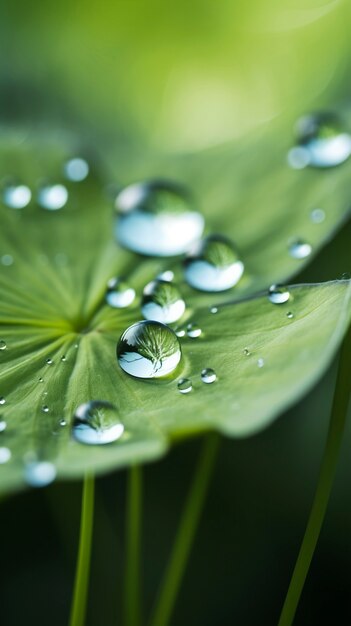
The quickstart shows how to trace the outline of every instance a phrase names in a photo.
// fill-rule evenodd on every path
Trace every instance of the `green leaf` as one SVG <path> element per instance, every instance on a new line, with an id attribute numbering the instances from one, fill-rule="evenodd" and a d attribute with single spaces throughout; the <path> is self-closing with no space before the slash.
<path id="1" fill-rule="evenodd" d="M 140 318 L 139 302 L 125 310 L 110 309 L 104 299 L 107 280 L 116 274 L 127 278 L 139 295 L 145 283 L 170 264 L 161 260 L 143 259 L 118 247 L 112 238 L 112 206 L 94 168 L 91 174 L 83 183 L 66 183 L 70 200 L 60 211 L 44 211 L 34 200 L 26 209 L 16 210 L 1 205 L 0 264 L 0 339 L 6 342 L 6 349 L 0 351 L 0 394 L 6 401 L 0 408 L 8 427 L 0 436 L 0 445 L 11 450 L 12 458 L 0 468 L 0 491 L 16 489 L 24 485 L 23 464 L 29 453 L 56 462 L 59 477 L 79 477 L 87 468 L 99 472 L 155 458 L 163 454 L 173 439 L 214 428 L 233 436 L 245 436 L 262 428 L 305 392 L 324 370 L 338 346 L 349 320 L 350 298 L 348 281 L 293 288 L 287 305 L 272 305 L 264 295 L 239 303 L 220 306 L 217 314 L 210 313 L 208 306 L 215 303 L 213 296 L 203 296 L 182 285 L 188 306 L 186 322 L 197 322 L 203 331 L 198 339 L 182 339 L 183 358 L 175 377 L 164 380 L 137 380 L 126 375 L 118 366 L 115 355 L 116 343 L 125 328 Z M 333 211 L 319 230 L 301 208 L 279 218 L 287 186 L 279 182 L 281 176 L 291 176 L 284 161 L 285 143 L 278 159 L 272 159 L 272 179 L 278 182 L 272 199 L 272 186 L 265 182 L 266 167 L 256 171 L 255 185 L 258 189 L 262 211 L 254 204 L 250 214 L 237 220 L 238 236 L 250 279 L 219 300 L 235 299 L 245 293 L 250 294 L 278 277 L 285 278 L 296 270 L 281 241 L 282 227 L 301 236 L 305 227 L 316 250 L 344 218 L 343 190 L 346 186 L 349 164 L 327 173 L 294 173 L 296 189 L 290 179 L 289 193 L 292 198 L 304 184 L 306 196 L 313 196 L 321 186 L 326 192 L 330 185 L 338 188 L 337 198 L 333 197 Z M 4 176 L 14 176 L 35 190 L 41 179 L 62 182 L 62 165 L 79 147 L 67 141 L 37 141 L 19 136 L 2 136 L 1 166 Z M 69 424 L 78 405 L 89 400 L 108 400 L 118 407 L 126 432 L 118 442 L 103 446 L 85 446 L 72 440 Z M 214 193 L 220 214 L 204 202 L 209 230 L 219 225 L 226 234 L 235 231 L 229 206 Z M 181 375 L 192 378 L 193 391 L 185 396 L 178 392 L 176 381 Z M 207 367 L 213 368 L 219 377 L 215 383 L 207 385 L 200 381 L 200 371 Z M 245 181 L 250 174 L 245 169 L 252 162 L 247 158 L 238 174 Z M 264 155 L 266 139 L 255 146 Z M 171 262 L 180 276 L 179 260 Z M 272 230 L 262 246 L 262 234 Z M 290 310 L 295 314 L 292 320 L 285 314 Z M 273 228 L 274 219 L 279 219 L 279 228 Z M 258 367 L 258 359 L 264 359 L 264 367 Z M 189 169 L 184 160 L 184 173 Z"/>

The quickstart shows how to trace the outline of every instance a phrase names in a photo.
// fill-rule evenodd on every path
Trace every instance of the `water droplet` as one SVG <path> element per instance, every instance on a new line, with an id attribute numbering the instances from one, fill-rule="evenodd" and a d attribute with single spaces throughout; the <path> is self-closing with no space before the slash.
<path id="1" fill-rule="evenodd" d="M 288 318 L 290 319 L 294 318 L 294 314 L 292 312 L 288 312 L 287 315 Z"/>
<path id="2" fill-rule="evenodd" d="M 304 169 L 310 163 L 310 158 L 309 153 L 307 149 L 301 146 L 295 146 L 289 150 L 287 159 L 289 164 L 291 168 L 298 170 Z"/>
<path id="3" fill-rule="evenodd" d="M 313 223 L 322 223 L 325 219 L 326 215 L 324 210 L 319 208 L 316 208 L 312 210 L 310 214 L 310 218 Z"/>
<path id="4" fill-rule="evenodd" d="M 66 426 L 66 421 L 65 419 L 61 419 L 60 422 L 60 426 L 62 427 Z"/>
<path id="5" fill-rule="evenodd" d="M 65 186 L 61 184 L 56 184 L 52 185 L 46 185 L 42 187 L 39 191 L 38 196 L 38 202 L 41 207 L 48 210 L 53 211 L 58 210 L 64 207 L 67 202 L 68 198 L 68 192 Z"/>
<path id="6" fill-rule="evenodd" d="M 62 363 L 63 362 L 66 362 L 67 359 L 65 355 L 64 354 L 61 358 Z"/>
<path id="7" fill-rule="evenodd" d="M 183 378 L 178 381 L 177 386 L 177 387 L 181 394 L 186 394 L 192 391 L 192 384 L 191 380 L 186 378 Z"/>
<path id="8" fill-rule="evenodd" d="M 141 310 L 144 317 L 149 320 L 155 320 L 167 324 L 175 322 L 181 318 L 185 310 L 185 303 L 177 287 L 174 283 L 162 280 L 156 280 L 151 282 L 144 288 L 141 306 Z"/>
<path id="9" fill-rule="evenodd" d="M 202 291 L 211 292 L 218 292 L 227 290 L 237 284 L 243 273 L 244 269 L 244 264 L 240 259 L 237 251 L 232 242 L 224 236 L 214 235 L 208 237 L 195 246 L 184 262 L 186 280 L 192 287 Z"/>
<path id="10" fill-rule="evenodd" d="M 6 402 L 5 398 L 4 397 L 0 397 L 0 405 L 4 405 Z"/>
<path id="11" fill-rule="evenodd" d="M 119 364 L 124 371 L 133 376 L 143 378 L 156 378 L 164 376 L 172 372 L 177 366 L 181 358 L 181 351 L 178 339 L 172 329 L 156 321 L 142 321 L 134 324 L 128 328 L 122 335 L 117 346 L 117 357 Z"/>
<path id="12" fill-rule="evenodd" d="M 257 364 L 258 368 L 262 368 L 264 365 L 264 360 L 263 358 L 259 358 L 257 361 Z"/>
<path id="13" fill-rule="evenodd" d="M 55 480 L 57 473 L 54 464 L 48 461 L 30 461 L 25 464 L 24 474 L 27 484 L 33 487 L 43 487 L 51 483 Z"/>
<path id="14" fill-rule="evenodd" d="M 296 259 L 302 259 L 307 258 L 311 254 L 312 250 L 312 246 L 307 242 L 301 239 L 297 239 L 289 245 L 289 252 L 290 256 Z"/>
<path id="15" fill-rule="evenodd" d="M 14 261 L 14 259 L 12 255 L 8 254 L 4 254 L 3 256 L 2 254 L 1 261 L 2 265 L 6 266 L 10 266 L 13 265 Z"/>
<path id="16" fill-rule="evenodd" d="M 187 327 L 187 333 L 188 337 L 193 338 L 197 338 L 201 335 L 202 331 L 200 327 L 197 324 L 193 323 L 189 323 Z"/>
<path id="17" fill-rule="evenodd" d="M 69 160 L 65 163 L 64 168 L 64 173 L 67 179 L 73 182 L 80 182 L 87 178 L 89 171 L 89 166 L 87 162 L 81 158 L 77 157 Z"/>
<path id="18" fill-rule="evenodd" d="M 215 306 L 214 306 L 210 308 L 210 312 L 213 314 L 219 313 L 218 312 L 218 308 Z"/>
<path id="19" fill-rule="evenodd" d="M 158 181 L 134 184 L 127 187 L 118 194 L 115 205 L 120 214 L 116 223 L 116 235 L 119 242 L 125 247 L 138 253 L 153 256 L 175 256 L 187 252 L 194 243 L 201 237 L 204 227 L 204 218 L 193 206 L 187 192 L 181 187 L 173 183 Z"/>
<path id="20" fill-rule="evenodd" d="M 45 406 L 42 406 L 42 410 L 44 413 L 48 413 L 49 411 L 49 407 L 47 405 L 43 405 Z"/>
<path id="21" fill-rule="evenodd" d="M 215 371 L 210 368 L 206 368 L 201 371 L 201 380 L 205 383 L 210 384 L 216 381 L 217 377 Z"/>
<path id="22" fill-rule="evenodd" d="M 5 350 L 7 347 L 7 345 L 5 341 L 4 340 L 0 340 L 0 350 Z"/>
<path id="23" fill-rule="evenodd" d="M 10 460 L 11 456 L 11 452 L 8 448 L 4 447 L 0 447 L 0 464 L 4 464 L 8 462 Z"/>
<path id="24" fill-rule="evenodd" d="M 250 356 L 251 353 L 250 352 L 248 348 L 244 348 L 243 350 L 243 354 L 246 356 Z"/>
<path id="25" fill-rule="evenodd" d="M 111 443 L 117 441 L 122 435 L 124 431 L 124 427 L 119 418 L 117 408 L 110 403 L 103 401 L 92 401 L 81 405 L 76 410 L 73 421 L 72 434 L 75 439 L 81 443 L 92 445 L 101 445 Z"/>
<path id="26" fill-rule="evenodd" d="M 53 364 L 53 360 L 50 358 L 49 357 L 46 361 L 46 364 L 51 365 Z"/>
<path id="27" fill-rule="evenodd" d="M 11 184 L 6 186 L 3 192 L 3 202 L 9 207 L 15 209 L 21 209 L 26 207 L 30 203 L 32 195 L 30 189 L 25 185 L 19 185 Z"/>
<path id="28" fill-rule="evenodd" d="M 107 289 L 105 298 L 108 305 L 114 308 L 125 308 L 131 305 L 135 298 L 135 290 L 122 280 L 116 277 L 109 280 L 107 285 Z"/>
<path id="29" fill-rule="evenodd" d="M 157 277 L 158 280 L 166 281 L 168 282 L 172 282 L 174 279 L 174 272 L 170 270 L 168 270 L 161 272 Z"/>
<path id="30" fill-rule="evenodd" d="M 306 165 L 310 165 L 319 168 L 333 167 L 342 163 L 351 155 L 351 136 L 347 133 L 343 131 L 342 125 L 337 116 L 331 113 L 310 114 L 298 120 L 296 127 L 297 139 L 300 150 L 305 150 L 305 155 Z"/>
<path id="31" fill-rule="evenodd" d="M 0 433 L 4 432 L 7 426 L 7 424 L 4 420 L 0 419 Z"/>
<path id="32" fill-rule="evenodd" d="M 341 280 L 350 280 L 351 276 L 351 274 L 350 273 L 344 272 L 341 276 Z"/>
<path id="33" fill-rule="evenodd" d="M 176 333 L 177 337 L 181 338 L 185 336 L 186 332 L 184 328 L 180 328 L 175 330 L 175 335 Z"/>
<path id="34" fill-rule="evenodd" d="M 44 381 L 43 377 L 41 377 L 37 380 L 41 383 L 45 382 Z"/>
<path id="35" fill-rule="evenodd" d="M 288 301 L 290 297 L 290 294 L 287 288 L 287 287 L 280 285 L 272 285 L 269 289 L 268 296 L 269 300 L 274 304 L 282 304 Z"/>

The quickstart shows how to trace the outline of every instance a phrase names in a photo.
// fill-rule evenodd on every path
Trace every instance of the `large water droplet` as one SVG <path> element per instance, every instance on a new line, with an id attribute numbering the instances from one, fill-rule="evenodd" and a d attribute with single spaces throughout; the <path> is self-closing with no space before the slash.
<path id="1" fill-rule="evenodd" d="M 19 185 L 11 184 L 6 186 L 3 192 L 3 202 L 9 207 L 15 209 L 21 209 L 25 207 L 30 203 L 32 195 L 30 189 L 25 185 Z"/>
<path id="2" fill-rule="evenodd" d="M 5 341 L 4 340 L 0 340 L 0 350 L 5 350 L 7 347 L 7 345 Z"/>
<path id="3" fill-rule="evenodd" d="M 81 158 L 77 157 L 71 159 L 65 163 L 64 168 L 64 173 L 67 179 L 73 182 L 80 182 L 84 180 L 88 176 L 89 172 L 89 166 L 87 162 Z"/>
<path id="4" fill-rule="evenodd" d="M 307 242 L 301 239 L 297 239 L 290 244 L 288 248 L 290 256 L 296 259 L 302 259 L 307 258 L 311 254 L 312 250 L 312 245 Z"/>
<path id="5" fill-rule="evenodd" d="M 110 306 L 114 308 L 125 308 L 131 305 L 135 298 L 135 290 L 122 280 L 116 277 L 109 280 L 107 285 L 107 289 L 105 298 L 107 303 Z"/>
<path id="6" fill-rule="evenodd" d="M 11 450 L 6 447 L 0 447 L 0 464 L 4 464 L 6 463 L 10 460 L 11 456 Z"/>
<path id="7" fill-rule="evenodd" d="M 134 324 L 128 328 L 122 335 L 117 345 L 117 355 L 118 363 L 124 371 L 133 376 L 143 378 L 156 378 L 164 376 L 172 372 L 177 366 L 181 358 L 181 351 L 178 339 L 172 329 L 156 321 L 142 321 Z"/>
<path id="8" fill-rule="evenodd" d="M 287 288 L 287 287 L 280 285 L 272 285 L 269 289 L 268 296 L 269 300 L 274 304 L 282 304 L 288 301 L 290 297 L 290 294 Z"/>
<path id="9" fill-rule="evenodd" d="M 74 438 L 81 443 L 92 445 L 101 445 L 111 443 L 117 441 L 122 435 L 124 431 L 124 426 L 120 421 L 116 407 L 110 403 L 105 401 L 90 401 L 79 406 L 75 413 L 73 421 L 72 433 Z"/>
<path id="10" fill-rule="evenodd" d="M 333 114 L 327 113 L 316 114 L 308 115 L 298 120 L 296 127 L 298 147 L 291 150 L 289 161 L 294 168 L 294 159 L 290 156 L 299 150 L 299 157 L 298 162 L 300 168 L 309 165 L 319 168 L 333 167 L 342 163 L 351 155 L 351 137 L 349 133 L 344 132 L 340 120 Z"/>
<path id="11" fill-rule="evenodd" d="M 43 487 L 51 483 L 55 480 L 57 473 L 56 469 L 54 464 L 48 461 L 40 461 L 36 460 L 34 461 L 30 461 L 25 464 L 24 473 L 25 480 L 27 484 L 33 487 Z"/>
<path id="12" fill-rule="evenodd" d="M 181 296 L 177 286 L 171 282 L 160 280 L 156 280 L 151 282 L 144 288 L 141 306 L 141 310 L 144 317 L 149 320 L 155 320 L 167 324 L 175 322 L 181 318 L 185 310 L 185 303 Z"/>
<path id="13" fill-rule="evenodd" d="M 201 371 L 201 381 L 207 384 L 210 384 L 216 381 L 217 376 L 214 370 L 210 368 L 206 368 Z"/>
<path id="14" fill-rule="evenodd" d="M 38 196 L 38 202 L 42 208 L 52 211 L 58 210 L 64 207 L 67 202 L 68 198 L 68 192 L 65 186 L 61 184 L 55 184 L 53 185 L 46 185 L 42 187 L 39 191 Z"/>
<path id="15" fill-rule="evenodd" d="M 213 235 L 208 237 L 195 246 L 185 261 L 185 276 L 188 283 L 193 287 L 199 290 L 209 292 L 218 292 L 227 290 L 237 284 L 243 274 L 244 266 L 233 243 L 225 237 L 217 235 Z"/>
<path id="16" fill-rule="evenodd" d="M 186 394 L 192 391 L 192 384 L 191 380 L 186 378 L 183 378 L 178 381 L 177 386 L 177 387 L 181 394 Z"/>
<path id="17" fill-rule="evenodd" d="M 183 188 L 173 183 L 158 181 L 153 181 L 146 183 L 139 183 L 128 186 L 117 195 L 116 204 L 119 214 L 116 224 L 116 237 L 123 246 L 138 253 L 151 256 L 173 256 L 185 253 L 201 237 L 204 227 L 204 218 L 193 206 L 190 198 Z"/>

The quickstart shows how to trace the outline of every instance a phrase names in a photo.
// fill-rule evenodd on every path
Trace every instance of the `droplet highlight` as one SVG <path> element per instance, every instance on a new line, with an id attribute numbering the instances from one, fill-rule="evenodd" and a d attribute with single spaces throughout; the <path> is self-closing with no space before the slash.
<path id="1" fill-rule="evenodd" d="M 195 246 L 189 254 L 184 263 L 184 271 L 186 280 L 190 286 L 201 291 L 210 292 L 219 292 L 227 290 L 236 285 L 242 276 L 244 269 L 244 265 L 234 245 L 228 238 L 218 235 L 214 235 L 208 237 Z"/>
<path id="2" fill-rule="evenodd" d="M 173 323 L 179 320 L 185 312 L 185 303 L 177 286 L 172 282 L 161 280 L 156 280 L 151 282 L 144 288 L 141 305 L 141 311 L 144 318 L 148 320 L 155 320 L 162 323 L 167 324 Z"/>
<path id="3" fill-rule="evenodd" d="M 124 426 L 120 421 L 117 409 L 113 404 L 105 401 L 90 401 L 79 406 L 76 411 L 73 420 L 72 435 L 78 442 L 89 445 L 102 445 L 112 443 L 120 439 L 124 431 Z"/>

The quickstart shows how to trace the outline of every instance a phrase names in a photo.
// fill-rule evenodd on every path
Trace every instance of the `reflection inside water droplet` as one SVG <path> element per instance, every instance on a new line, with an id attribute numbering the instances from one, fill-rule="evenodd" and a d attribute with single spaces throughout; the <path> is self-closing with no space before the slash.
<path id="1" fill-rule="evenodd" d="M 46 185 L 42 187 L 39 191 L 38 196 L 38 202 L 41 207 L 48 210 L 53 211 L 58 210 L 64 207 L 67 202 L 68 198 L 68 192 L 65 186 L 61 184 L 56 184 L 52 185 Z"/>
<path id="2" fill-rule="evenodd" d="M 57 472 L 54 464 L 48 461 L 42 461 L 35 460 L 25 463 L 24 473 L 24 477 L 26 482 L 29 486 L 41 488 L 51 483 L 55 480 Z"/>
<path id="3" fill-rule="evenodd" d="M 116 277 L 109 280 L 107 285 L 107 289 L 105 297 L 106 301 L 108 305 L 114 308 L 125 308 L 131 305 L 135 298 L 135 290 L 129 286 L 126 282 Z"/>
<path id="4" fill-rule="evenodd" d="M 217 377 L 215 371 L 210 368 L 206 368 L 201 371 L 201 381 L 207 384 L 210 384 L 216 381 Z"/>
<path id="5" fill-rule="evenodd" d="M 144 321 L 131 325 L 122 335 L 117 346 L 117 355 L 118 363 L 124 371 L 133 376 L 143 378 L 156 378 L 164 376 L 172 372 L 177 366 L 181 358 L 181 351 L 179 342 L 177 337 L 173 330 L 166 326 L 156 321 Z"/>
<path id="6" fill-rule="evenodd" d="M 118 412 L 115 406 L 108 402 L 102 401 L 90 401 L 79 406 L 76 411 L 73 420 L 72 434 L 75 439 L 81 443 L 91 445 L 103 445 L 117 441 L 122 435 L 124 431 L 124 427 L 119 418 Z"/>
<path id="7" fill-rule="evenodd" d="M 3 192 L 3 202 L 10 208 L 17 209 L 21 209 L 26 207 L 30 203 L 32 195 L 30 189 L 25 185 L 17 185 L 11 184 L 6 186 Z"/>
<path id="8" fill-rule="evenodd" d="M 297 239 L 290 244 L 288 249 L 290 256 L 296 259 L 302 259 L 307 258 L 311 254 L 312 250 L 312 246 L 307 242 L 301 239 Z"/>
<path id="9" fill-rule="evenodd" d="M 4 464 L 8 462 L 11 458 L 11 450 L 6 447 L 0 447 L 0 464 Z"/>
<path id="10" fill-rule="evenodd" d="M 269 289 L 268 297 L 270 301 L 274 304 L 282 304 L 288 301 L 290 297 L 290 293 L 286 286 L 279 285 L 272 285 Z"/>
<path id="11" fill-rule="evenodd" d="M 185 260 L 184 267 L 186 281 L 194 288 L 202 291 L 211 292 L 218 292 L 228 290 L 238 283 L 244 271 L 244 266 L 233 243 L 228 238 L 218 235 L 212 235 L 196 245 Z"/>
<path id="12" fill-rule="evenodd" d="M 144 288 L 141 306 L 141 310 L 144 317 L 149 320 L 155 320 L 165 324 L 169 324 L 178 321 L 184 313 L 185 309 L 185 303 L 181 296 L 178 288 L 174 283 L 162 280 L 156 280 L 151 282 Z"/>
<path id="13" fill-rule="evenodd" d="M 177 384 L 177 387 L 180 393 L 185 394 L 186 394 L 192 391 L 192 384 L 191 380 L 186 378 L 183 378 L 179 380 Z"/>
<path id="14" fill-rule="evenodd" d="M 65 163 L 64 168 L 64 173 L 67 179 L 73 182 L 80 182 L 84 180 L 88 176 L 89 172 L 89 166 L 87 162 L 81 158 L 77 157 L 71 159 Z"/>

